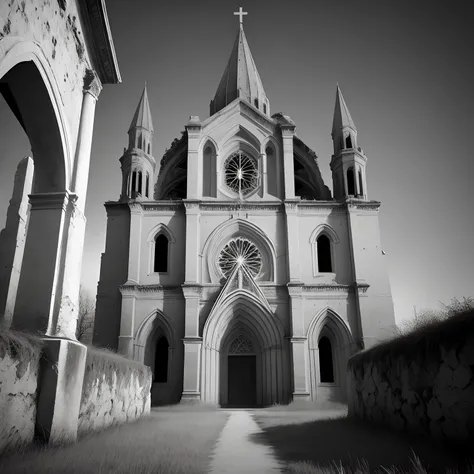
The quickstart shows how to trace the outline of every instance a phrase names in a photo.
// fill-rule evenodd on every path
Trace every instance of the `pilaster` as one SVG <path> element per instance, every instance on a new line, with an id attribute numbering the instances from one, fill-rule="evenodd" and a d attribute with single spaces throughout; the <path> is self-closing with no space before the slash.
<path id="1" fill-rule="evenodd" d="M 85 218 L 75 204 L 77 196 L 66 191 L 53 193 L 33 194 L 29 196 L 31 208 L 22 267 L 12 325 L 13 328 L 38 334 L 57 335 L 74 339 L 77 319 L 77 306 L 85 223 Z"/>
<path id="2" fill-rule="evenodd" d="M 186 337 L 183 339 L 184 349 L 184 364 L 183 385 L 182 402 L 201 400 L 201 369 L 202 337 Z"/>
<path id="3" fill-rule="evenodd" d="M 281 125 L 281 129 L 283 144 L 283 157 L 284 179 L 284 195 L 285 199 L 295 199 L 294 174 L 294 154 L 293 139 L 295 132 L 295 126 L 287 124 L 288 125 Z"/>
<path id="4" fill-rule="evenodd" d="M 134 283 L 139 283 L 140 277 L 140 255 L 141 251 L 143 210 L 139 203 L 129 202 L 130 212 L 130 236 L 129 251 L 128 280 L 127 284 Z"/>
<path id="5" fill-rule="evenodd" d="M 298 206 L 299 198 L 294 198 L 291 200 L 285 200 L 286 224 L 287 236 L 287 240 L 289 279 L 291 283 L 295 282 L 297 283 L 301 281 L 299 259 L 300 261 L 299 244 L 299 231 Z"/>
<path id="6" fill-rule="evenodd" d="M 199 238 L 200 233 L 199 230 L 199 205 L 200 201 L 187 199 L 189 200 L 183 200 L 186 211 L 186 234 L 188 237 L 186 240 L 185 267 L 185 283 L 188 284 L 197 283 L 199 280 L 198 262 L 199 246 L 200 239 Z"/>
<path id="7" fill-rule="evenodd" d="M 189 178 L 187 181 L 187 199 L 202 199 L 202 194 L 203 170 L 202 155 L 198 150 L 201 132 L 201 126 L 199 117 L 195 116 L 191 116 L 189 122 L 185 127 L 188 135 L 188 174 Z"/>

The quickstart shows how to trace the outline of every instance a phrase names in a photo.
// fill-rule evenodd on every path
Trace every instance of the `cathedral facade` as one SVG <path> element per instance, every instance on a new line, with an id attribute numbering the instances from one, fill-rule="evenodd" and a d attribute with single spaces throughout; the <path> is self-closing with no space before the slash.
<path id="1" fill-rule="evenodd" d="M 368 199 L 367 158 L 358 143 L 357 131 L 341 92 L 337 86 L 332 132 L 334 151 L 331 161 L 333 196 L 323 181 L 316 154 L 296 135 L 293 119 L 280 113 L 273 114 L 241 25 L 228 63 L 210 107 L 210 115 L 205 121 L 194 115 L 158 163 L 152 149 L 153 127 L 146 86 L 129 129 L 129 143 L 120 159 L 123 179 L 120 200 L 106 203 L 107 219 L 106 249 L 102 256 L 93 342 L 151 366 L 153 373 L 152 404 L 169 404 L 190 399 L 225 406 L 263 406 L 295 400 L 344 400 L 346 391 L 346 366 L 349 356 L 391 335 L 395 321 L 386 260 L 381 248 L 378 216 L 380 203 Z"/>

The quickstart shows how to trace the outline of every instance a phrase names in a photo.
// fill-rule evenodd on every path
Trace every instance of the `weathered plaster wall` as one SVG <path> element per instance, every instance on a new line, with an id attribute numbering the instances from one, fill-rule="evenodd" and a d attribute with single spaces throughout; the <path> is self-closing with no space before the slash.
<path id="1" fill-rule="evenodd" d="M 398 430 L 405 430 L 430 436 L 434 438 L 457 442 L 472 439 L 474 434 L 474 310 L 457 316 L 434 327 L 389 342 L 358 354 L 351 358 L 348 365 L 349 405 L 349 415 L 375 423 L 386 424 Z"/>
<path id="2" fill-rule="evenodd" d="M 27 338 L 20 334 L 12 332 L 0 332 L 0 454 L 9 447 L 31 442 L 34 435 L 36 415 L 37 386 L 40 355 L 40 342 L 32 338 Z"/>
<path id="3" fill-rule="evenodd" d="M 152 376 L 150 368 L 142 364 L 124 358 L 114 353 L 88 347 L 86 365 L 79 418 L 78 435 L 102 429 L 114 424 L 130 421 L 150 413 L 150 392 L 152 380 Z"/>
<path id="4" fill-rule="evenodd" d="M 90 64 L 76 2 L 63 2 L 55 0 L 44 0 L 36 2 L 23 0 L 11 0 L 0 3 L 0 62 L 20 37 L 24 41 L 38 45 L 51 68 L 54 73 L 53 87 L 60 91 L 62 110 L 65 114 L 71 160 L 74 155 L 83 93 L 83 79 L 85 70 Z"/>

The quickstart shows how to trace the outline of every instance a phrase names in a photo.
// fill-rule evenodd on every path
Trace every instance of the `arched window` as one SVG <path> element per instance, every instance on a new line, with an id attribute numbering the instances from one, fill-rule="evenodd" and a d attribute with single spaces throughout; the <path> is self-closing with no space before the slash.
<path id="1" fill-rule="evenodd" d="M 360 169 L 358 173 L 359 181 L 359 187 L 360 195 L 362 195 L 364 194 L 363 187 L 362 174 Z"/>
<path id="2" fill-rule="evenodd" d="M 137 172 L 135 171 L 133 171 L 132 175 L 131 192 L 131 197 L 134 198 L 135 198 L 136 194 L 136 188 L 137 176 Z"/>
<path id="3" fill-rule="evenodd" d="M 148 154 L 152 153 L 151 152 L 151 146 L 149 142 L 147 149 Z"/>
<path id="4" fill-rule="evenodd" d="M 138 180 L 137 193 L 142 194 L 142 173 L 140 170 L 138 173 Z"/>
<path id="5" fill-rule="evenodd" d="M 346 148 L 348 149 L 352 148 L 352 142 L 351 137 L 352 136 L 348 135 L 345 140 L 346 144 Z"/>
<path id="6" fill-rule="evenodd" d="M 318 237 L 317 242 L 318 273 L 332 273 L 331 250 L 331 243 L 329 237 L 323 234 Z"/>
<path id="7" fill-rule="evenodd" d="M 263 105 L 263 109 L 265 115 L 267 112 L 267 107 L 265 103 Z"/>
<path id="8" fill-rule="evenodd" d="M 259 103 L 258 99 L 254 99 L 254 103 L 255 107 L 257 107 L 258 109 Z"/>
<path id="9" fill-rule="evenodd" d="M 347 179 L 348 191 L 348 195 L 355 195 L 355 187 L 354 176 L 354 172 L 353 168 L 349 168 L 347 172 Z"/>
<path id="10" fill-rule="evenodd" d="M 333 365 L 332 348 L 330 340 L 324 336 L 320 338 L 318 345 L 319 353 L 320 377 L 320 382 L 325 383 L 334 383 L 334 372 Z"/>
<path id="11" fill-rule="evenodd" d="M 169 344 L 165 336 L 159 338 L 156 346 L 155 355 L 154 378 L 154 383 L 166 383 L 168 376 L 168 358 Z"/>
<path id="12" fill-rule="evenodd" d="M 146 176 L 146 180 L 145 195 L 148 199 L 149 195 L 149 174 L 147 171 Z"/>
<path id="13" fill-rule="evenodd" d="M 155 243 L 154 266 L 154 272 L 164 273 L 168 271 L 168 248 L 169 244 L 168 239 L 164 234 L 159 234 L 156 238 Z"/>

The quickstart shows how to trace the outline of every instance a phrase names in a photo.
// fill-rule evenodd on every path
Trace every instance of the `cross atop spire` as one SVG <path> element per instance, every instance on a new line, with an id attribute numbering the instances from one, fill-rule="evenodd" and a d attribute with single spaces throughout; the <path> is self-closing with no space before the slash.
<path id="1" fill-rule="evenodd" d="M 232 14 L 239 16 L 239 21 L 241 29 L 243 26 L 243 16 L 248 14 L 248 12 L 244 12 L 241 6 L 240 5 L 238 13 L 237 11 Z"/>

